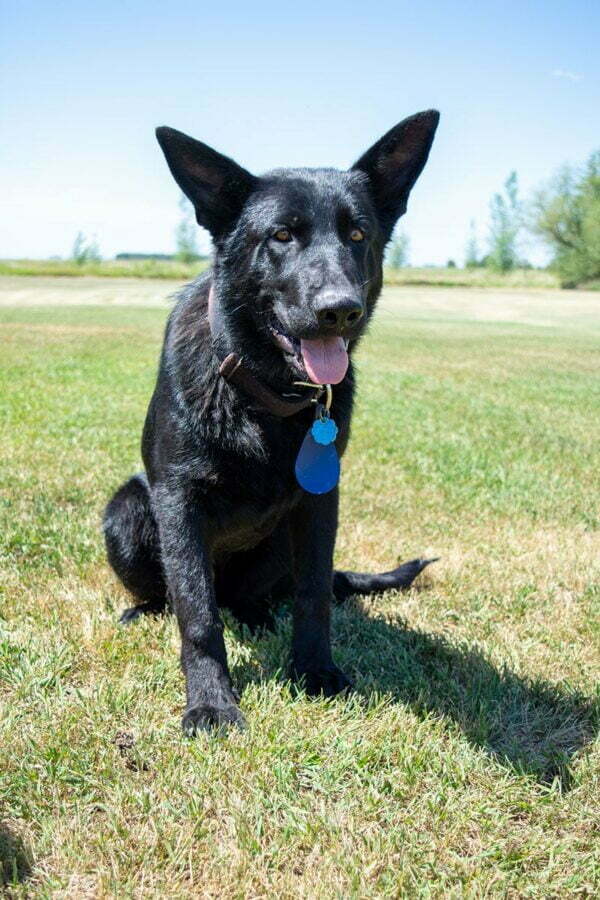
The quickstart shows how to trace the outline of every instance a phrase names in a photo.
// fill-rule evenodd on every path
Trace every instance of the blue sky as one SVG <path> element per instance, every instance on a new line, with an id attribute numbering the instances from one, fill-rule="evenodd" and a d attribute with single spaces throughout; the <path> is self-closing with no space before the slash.
<path id="1" fill-rule="evenodd" d="M 278 165 L 349 165 L 381 134 L 406 115 L 428 107 L 438 107 L 443 115 L 430 162 L 414 191 L 403 225 L 411 240 L 411 262 L 418 264 L 463 258 L 470 218 L 475 218 L 483 244 L 489 198 L 513 168 L 517 170 L 524 196 L 564 161 L 583 161 L 600 142 L 600 4 L 589 2 L 403 2 L 237 3 L 106 1 L 101 3 L 2 1 L 0 31 L 0 257 L 68 255 L 78 229 L 96 235 L 105 256 L 121 251 L 172 252 L 179 197 L 152 133 L 156 124 L 170 124 L 211 144 L 257 173 Z"/>

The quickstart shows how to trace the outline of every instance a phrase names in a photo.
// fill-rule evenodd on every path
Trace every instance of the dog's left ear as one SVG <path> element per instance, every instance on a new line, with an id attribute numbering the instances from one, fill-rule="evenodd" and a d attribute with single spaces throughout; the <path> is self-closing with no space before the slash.
<path id="1" fill-rule="evenodd" d="M 156 135 L 173 177 L 194 206 L 198 224 L 208 229 L 214 239 L 219 239 L 231 229 L 240 213 L 245 202 L 257 183 L 257 179 L 231 159 L 202 143 L 177 130 L 163 126 L 156 129 Z"/>
<path id="2" fill-rule="evenodd" d="M 426 110 L 405 119 L 390 130 L 365 153 L 351 169 L 363 171 L 368 177 L 376 210 L 386 241 L 390 238 L 395 224 L 399 217 L 405 213 L 409 194 L 426 163 L 433 141 L 440 115 L 437 110 Z"/>

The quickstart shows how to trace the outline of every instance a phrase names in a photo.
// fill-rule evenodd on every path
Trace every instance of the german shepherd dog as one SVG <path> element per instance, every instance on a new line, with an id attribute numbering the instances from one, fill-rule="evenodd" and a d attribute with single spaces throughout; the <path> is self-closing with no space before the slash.
<path id="1" fill-rule="evenodd" d="M 158 127 L 156 135 L 174 179 L 193 204 L 198 223 L 208 229 L 214 242 L 213 266 L 181 291 L 167 324 L 156 386 L 149 406 L 141 443 L 145 473 L 135 475 L 118 489 L 105 510 L 104 529 L 109 563 L 138 604 L 124 612 L 120 621 L 129 622 L 141 614 L 174 609 L 181 635 L 181 661 L 186 683 L 185 732 L 244 723 L 228 667 L 219 607 L 226 607 L 252 629 L 270 624 L 273 610 L 284 597 L 293 598 L 292 678 L 302 683 L 308 694 L 332 696 L 351 687 L 348 679 L 333 661 L 330 640 L 330 603 L 350 596 L 408 587 L 429 560 L 417 559 L 379 576 L 332 570 L 338 513 L 338 488 L 320 494 L 304 491 L 295 478 L 295 461 L 327 385 L 333 385 L 331 414 L 338 426 L 336 449 L 341 456 L 348 442 L 354 390 L 352 354 L 372 315 L 381 289 L 383 252 L 429 154 L 440 114 L 432 109 L 407 118 L 384 135 L 347 172 L 330 169 L 278 169 L 257 177 L 208 146 L 172 128 Z"/>

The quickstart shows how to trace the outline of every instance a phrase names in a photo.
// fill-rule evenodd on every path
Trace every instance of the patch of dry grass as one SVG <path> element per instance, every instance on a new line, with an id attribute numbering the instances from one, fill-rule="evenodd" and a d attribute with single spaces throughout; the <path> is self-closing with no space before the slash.
<path id="1" fill-rule="evenodd" d="M 600 309 L 593 295 L 389 289 L 371 334 L 359 353 L 359 395 L 351 449 L 345 458 L 338 560 L 341 566 L 379 569 L 423 552 L 442 556 L 412 591 L 339 607 L 334 616 L 335 656 L 356 682 L 357 692 L 347 700 L 314 701 L 292 695 L 284 679 L 291 623 L 284 614 L 275 633 L 251 637 L 227 619 L 226 635 L 232 668 L 250 726 L 246 733 L 184 740 L 179 730 L 182 695 L 176 628 L 172 619 L 144 621 L 124 630 L 115 621 L 128 599 L 105 565 L 99 527 L 100 511 L 113 486 L 139 466 L 139 433 L 154 374 L 166 308 L 157 293 L 158 282 L 135 282 L 122 296 L 98 294 L 99 284 L 74 281 L 62 304 L 62 282 L 35 280 L 40 288 L 4 285 L 1 381 L 3 440 L 0 474 L 0 864 L 5 893 L 17 897 L 385 897 L 594 896 L 600 887 L 598 700 L 600 664 L 600 551 L 598 513 Z"/>

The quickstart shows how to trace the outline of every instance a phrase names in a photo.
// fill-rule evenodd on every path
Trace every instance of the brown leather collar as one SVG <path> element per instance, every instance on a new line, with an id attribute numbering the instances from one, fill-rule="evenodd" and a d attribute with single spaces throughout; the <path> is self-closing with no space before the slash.
<path id="1" fill-rule="evenodd" d="M 320 385 L 315 385 L 315 390 L 312 395 L 298 400 L 285 400 L 259 381 L 244 364 L 242 358 L 233 352 L 227 355 L 219 367 L 219 373 L 227 381 L 242 389 L 246 393 L 255 399 L 266 409 L 271 413 L 279 417 L 289 417 L 305 409 L 316 402 L 317 398 L 323 389 Z"/>
<path id="2" fill-rule="evenodd" d="M 315 402 L 323 390 L 322 386 L 316 384 L 314 390 L 306 397 L 296 400 L 286 400 L 260 382 L 244 363 L 243 358 L 234 352 L 230 352 L 222 361 L 219 368 L 219 373 L 225 380 L 239 388 L 256 400 L 269 412 L 279 417 L 289 417 L 305 409 Z M 222 315 L 214 299 L 214 292 L 211 284 L 208 299 L 208 319 L 213 341 L 213 345 L 218 356 L 218 338 L 225 328 Z"/>

